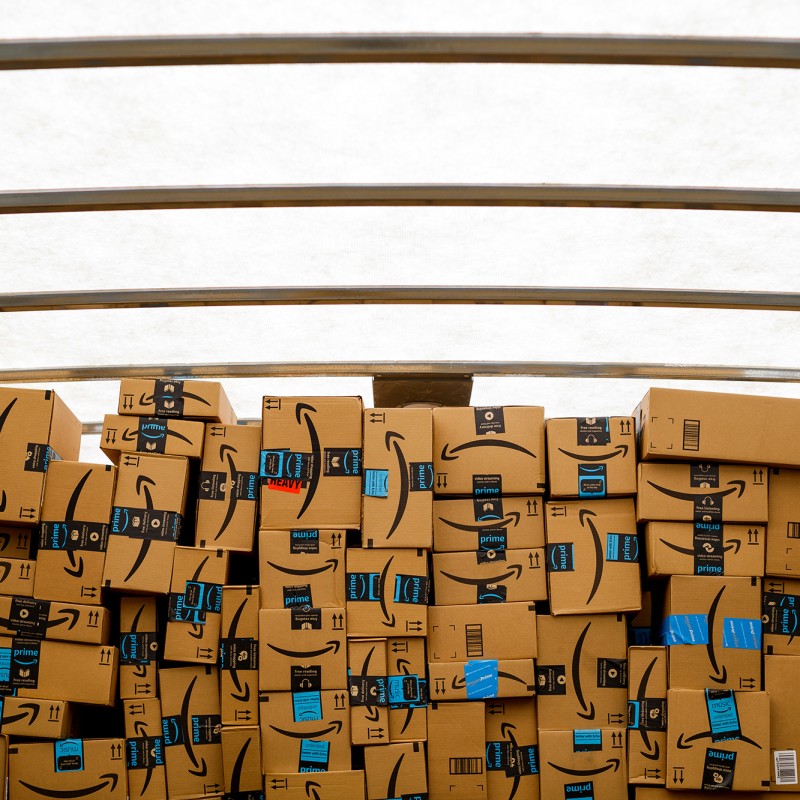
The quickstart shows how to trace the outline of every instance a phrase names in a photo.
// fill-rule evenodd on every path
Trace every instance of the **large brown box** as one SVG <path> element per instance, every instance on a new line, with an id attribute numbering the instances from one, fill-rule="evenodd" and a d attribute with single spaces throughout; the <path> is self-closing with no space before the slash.
<path id="1" fill-rule="evenodd" d="M 800 470 L 772 469 L 769 476 L 769 507 L 767 533 L 765 574 L 783 578 L 800 577 Z"/>
<path id="2" fill-rule="evenodd" d="M 160 642 L 158 632 L 156 601 L 155 597 L 139 596 L 122 596 L 120 600 L 120 637 L 119 696 L 120 700 L 153 698 L 157 696 L 158 688 L 157 676 L 160 653 Z"/>
<path id="3" fill-rule="evenodd" d="M 531 697 L 535 696 L 535 672 L 533 659 L 491 659 L 462 662 L 437 662 L 429 664 L 429 677 L 431 698 L 435 701 L 458 701 L 484 699 Z"/>
<path id="4" fill-rule="evenodd" d="M 798 662 L 796 656 L 776 655 L 767 655 L 764 659 L 764 690 L 769 697 L 770 709 L 770 734 L 769 743 L 772 756 L 771 773 L 771 791 L 789 792 L 798 790 L 797 752 L 800 748 L 800 694 L 797 690 Z"/>
<path id="5" fill-rule="evenodd" d="M 668 692 L 668 714 L 667 787 L 679 785 L 687 789 L 753 791 L 770 787 L 770 698 L 766 692 L 740 692 L 713 690 L 672 690 Z"/>
<path id="6" fill-rule="evenodd" d="M 421 741 L 427 739 L 427 712 L 429 691 L 426 676 L 426 639 L 417 637 L 391 638 L 387 640 L 387 658 L 389 697 L 389 728 L 391 741 Z"/>
<path id="7" fill-rule="evenodd" d="M 258 719 L 258 693 L 259 689 L 258 674 L 258 632 L 259 586 L 223 586 L 221 620 L 220 657 L 221 709 L 223 725 L 237 725 L 254 724 Z"/>
<path id="8" fill-rule="evenodd" d="M 0 727 L 4 736 L 9 735 L 28 738 L 47 739 L 69 738 L 72 724 L 72 706 L 63 700 L 45 699 L 36 700 L 11 696 L 5 696 L 2 701 Z"/>
<path id="9" fill-rule="evenodd" d="M 363 405 L 360 397 L 263 397 L 261 466 L 261 527 L 270 529 L 313 528 L 321 527 L 358 529 L 361 521 L 362 435 L 362 419 Z"/>
<path id="10" fill-rule="evenodd" d="M 169 593 L 174 552 L 181 530 L 185 508 L 188 476 L 188 460 L 184 458 L 127 454 L 120 460 L 104 573 L 104 586 L 108 588 L 163 594 Z"/>
<path id="11" fill-rule="evenodd" d="M 781 655 L 800 656 L 800 580 L 785 580 L 769 577 L 764 579 L 762 596 L 763 650 L 766 655 Z"/>
<path id="12" fill-rule="evenodd" d="M 430 798 L 457 798 L 461 800 L 483 800 L 487 798 L 485 733 L 484 728 L 484 704 L 480 702 L 460 703 L 432 703 L 428 710 L 428 785 Z"/>
<path id="13" fill-rule="evenodd" d="M 508 549 L 543 548 L 545 543 L 544 524 L 544 503 L 541 496 L 505 496 L 493 499 L 455 498 L 434 499 L 433 507 L 434 551 L 439 552 L 486 551 Z"/>
<path id="14" fill-rule="evenodd" d="M 198 490 L 195 541 L 199 547 L 216 547 L 245 552 L 252 552 L 257 521 L 257 509 L 259 493 L 259 468 L 261 433 L 257 426 L 207 425 L 205 435 Z"/>
<path id="15" fill-rule="evenodd" d="M 430 549 L 432 545 L 432 503 L 434 484 L 432 451 L 433 441 L 431 409 L 422 408 L 387 408 L 364 410 L 364 475 L 362 517 L 362 534 L 365 547 L 401 547 Z"/>
<path id="16" fill-rule="evenodd" d="M 761 684 L 761 658 L 762 636 L 761 607 L 761 581 L 757 578 L 673 576 L 669 581 L 665 599 L 661 641 L 669 647 L 669 685 L 671 689 L 703 689 L 709 686 L 720 689 L 750 690 L 759 691 Z"/>
<path id="17" fill-rule="evenodd" d="M 40 523 L 40 513 L 45 476 L 51 462 L 61 459 L 73 461 L 78 458 L 81 436 L 81 424 L 55 392 L 46 390 L 0 388 L 0 493 L 0 523 L 32 527 Z"/>
<path id="18" fill-rule="evenodd" d="M 363 770 L 334 771 L 307 773 L 265 773 L 265 791 L 264 796 L 270 800 L 342 800 L 365 800 L 365 774 Z M 255 795 L 251 800 L 259 800 L 259 796 Z"/>
<path id="19" fill-rule="evenodd" d="M 260 793 L 263 788 L 263 776 L 261 766 L 261 751 L 259 730 L 258 726 L 224 726 L 222 730 L 222 745 L 225 786 L 226 792 L 235 797 L 247 792 Z"/>
<path id="20" fill-rule="evenodd" d="M 0 636 L 21 636 L 99 645 L 108 643 L 111 626 L 111 612 L 104 607 L 37 600 L 25 597 L 14 597 L 0 596 Z"/>
<path id="21" fill-rule="evenodd" d="M 658 459 L 672 459 L 758 463 L 774 466 L 800 466 L 800 400 L 749 395 L 655 388 L 651 388 L 634 413 L 638 421 L 640 459 L 647 461 Z"/>
<path id="22" fill-rule="evenodd" d="M 590 729 L 605 728 L 625 729 L 627 721 L 627 649 L 625 616 L 619 615 L 555 616 L 540 615 L 538 619 L 537 694 L 538 726 L 540 730 Z"/>
<path id="23" fill-rule="evenodd" d="M 659 646 L 629 647 L 628 657 L 628 779 L 630 784 L 664 785 L 666 778 L 667 710 L 666 700 L 668 684 L 667 675 L 667 649 Z"/>
<path id="24" fill-rule="evenodd" d="M 141 700 L 125 700 L 123 706 L 126 739 L 125 744 L 130 800 L 162 800 L 167 797 L 165 751 L 163 734 L 161 704 L 158 698 L 152 697 Z"/>
<path id="25" fill-rule="evenodd" d="M 365 770 L 368 800 L 385 800 L 385 798 L 416 797 L 427 797 L 428 787 L 427 783 L 425 745 L 419 741 L 366 747 L 364 751 Z"/>
<path id="26" fill-rule="evenodd" d="M 202 422 L 177 419 L 166 419 L 151 417 L 129 417 L 114 415 L 105 415 L 101 435 L 100 448 L 113 463 L 118 465 L 123 453 L 140 453 L 150 455 L 165 455 L 199 459 L 202 455 L 204 436 L 204 426 Z"/>
<path id="27" fill-rule="evenodd" d="M 552 498 L 570 498 L 599 499 L 607 497 L 634 495 L 637 489 L 635 420 L 630 417 L 597 417 L 593 418 L 550 418 L 546 422 L 548 478 L 549 491 Z"/>
<path id="28" fill-rule="evenodd" d="M 211 422 L 233 424 L 237 421 L 226 393 L 221 383 L 213 381 L 180 380 L 172 378 L 123 378 L 120 383 L 118 414 L 123 415 L 179 418 L 201 420 Z"/>
<path id="29" fill-rule="evenodd" d="M 435 492 L 442 495 L 469 495 L 475 497 L 495 498 L 505 495 L 521 495 L 542 494 L 546 486 L 544 408 L 532 406 L 507 406 L 503 407 L 434 407 L 433 416 Z"/>
<path id="30" fill-rule="evenodd" d="M 350 701 L 351 742 L 355 745 L 382 745 L 390 740 L 389 721 L 389 686 L 386 639 L 352 639 L 347 642 L 347 678 Z"/>
<path id="31" fill-rule="evenodd" d="M 531 800 L 539 800 L 540 795 L 538 735 L 535 699 L 531 698 L 489 701 L 485 705 L 485 728 L 488 800 L 509 800 L 517 796 Z"/>

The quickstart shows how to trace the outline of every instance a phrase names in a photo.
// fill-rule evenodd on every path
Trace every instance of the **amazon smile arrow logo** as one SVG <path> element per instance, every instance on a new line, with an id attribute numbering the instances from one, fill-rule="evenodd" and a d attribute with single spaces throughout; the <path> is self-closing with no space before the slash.
<path id="1" fill-rule="evenodd" d="M 106 794 L 109 795 L 113 793 L 116 788 L 119 777 L 116 773 L 109 773 L 98 776 L 101 782 L 92 786 L 71 790 L 59 790 L 42 787 L 20 780 L 19 783 L 30 791 L 44 797 L 66 800 L 70 798 L 81 798 L 86 797 L 108 788 Z"/>
<path id="2" fill-rule="evenodd" d="M 561 766 L 549 761 L 547 762 L 549 766 L 562 773 L 580 777 L 584 777 L 601 774 L 610 770 L 617 772 L 620 766 L 620 760 L 615 758 L 608 759 L 605 766 L 592 769 L 577 770 Z"/>
<path id="3" fill-rule="evenodd" d="M 746 487 L 745 481 L 737 480 L 728 481 L 728 485 L 732 488 L 712 493 L 705 492 L 695 493 L 687 493 L 674 490 L 659 485 L 649 480 L 646 483 L 661 493 L 679 500 L 691 502 L 695 502 L 700 498 L 710 501 L 709 503 L 703 502 L 704 505 L 713 503 L 738 491 L 737 498 L 742 497 Z"/>
<path id="4" fill-rule="evenodd" d="M 221 525 L 219 530 L 214 537 L 214 541 L 218 540 L 230 523 L 234 516 L 238 498 L 236 491 L 232 490 L 228 492 L 228 506 L 225 517 Z M 236 466 L 231 454 L 239 452 L 233 447 L 226 444 L 221 444 L 219 451 L 220 462 L 224 457 L 227 461 L 228 467 L 228 472 L 232 479 L 236 472 Z"/>
<path id="5" fill-rule="evenodd" d="M 386 537 L 387 541 L 393 535 L 400 523 L 406 508 L 409 494 L 409 478 L 407 462 L 398 441 L 404 441 L 404 437 L 400 434 L 392 431 L 387 431 L 385 438 L 385 443 L 387 451 L 391 451 L 391 446 L 393 445 L 398 464 L 398 470 L 400 482 L 400 489 L 397 508 L 394 518 Z"/>
<path id="6" fill-rule="evenodd" d="M 320 478 L 321 460 L 321 447 L 319 437 L 309 412 L 316 413 L 316 409 L 311 405 L 304 403 L 298 403 L 295 409 L 296 423 L 302 427 L 304 421 L 307 428 L 312 456 L 311 458 L 310 471 L 306 494 L 302 505 L 297 515 L 297 520 L 302 517 L 310 505 L 315 495 Z"/>
<path id="7" fill-rule="evenodd" d="M 577 715 L 587 720 L 595 719 L 595 709 L 592 701 L 587 707 L 582 690 L 580 672 L 582 648 L 591 626 L 591 621 L 584 628 L 577 641 L 573 654 L 571 670 L 573 685 L 575 692 L 577 698 L 583 711 L 579 711 Z"/>
<path id="8" fill-rule="evenodd" d="M 452 448 L 448 449 L 449 445 L 447 443 L 442 450 L 441 457 L 442 461 L 448 461 L 458 459 L 458 454 L 468 449 L 474 448 L 493 447 L 499 447 L 516 451 L 535 459 L 537 456 L 529 450 L 516 443 L 509 441 L 499 440 L 494 436 L 483 439 L 467 442 Z"/>
<path id="9" fill-rule="evenodd" d="M 587 601 L 587 605 L 591 602 L 599 588 L 603 572 L 604 564 L 604 556 L 602 544 L 599 534 L 592 519 L 597 514 L 587 509 L 581 509 L 579 516 L 579 520 L 582 527 L 589 526 L 594 544 L 596 564 L 594 580 Z"/>
<path id="10" fill-rule="evenodd" d="M 442 571 L 441 574 L 452 581 L 467 585 L 481 586 L 487 584 L 491 585 L 498 584 L 512 577 L 516 580 L 520 579 L 522 572 L 522 565 L 511 565 L 507 572 L 497 576 L 473 579 L 455 575 Z"/>
<path id="11" fill-rule="evenodd" d="M 338 641 L 327 641 L 327 647 L 311 651 L 293 650 L 284 649 L 270 643 L 267 644 L 268 647 L 281 655 L 291 658 L 296 658 L 300 659 L 305 658 L 318 657 L 330 652 L 334 654 L 338 653 L 340 645 Z"/>
<path id="12" fill-rule="evenodd" d="M 614 450 L 605 454 L 591 455 L 573 453 L 558 447 L 559 452 L 568 457 L 577 460 L 585 462 L 597 462 L 610 460 L 618 455 L 622 454 L 624 459 L 628 453 L 628 446 L 624 444 L 616 445 Z"/>
<path id="13" fill-rule="evenodd" d="M 323 737 L 331 733 L 340 733 L 342 729 L 342 721 L 336 720 L 326 728 L 311 732 L 310 731 L 302 732 L 295 732 L 279 728 L 273 725 L 268 726 L 277 733 L 287 737 L 298 739 L 315 739 Z"/>
<path id="14" fill-rule="evenodd" d="M 285 567 L 270 561 L 266 562 L 269 566 L 283 573 L 298 576 L 308 576 L 322 573 L 328 570 L 336 571 L 338 567 L 338 559 L 328 559 L 322 567 L 310 569 L 298 569 Z"/>
<path id="15" fill-rule="evenodd" d="M 441 517 L 438 518 L 442 523 L 457 530 L 481 532 L 487 530 L 507 527 L 511 526 L 516 527 L 519 523 L 521 516 L 519 512 L 509 512 L 508 517 L 502 520 L 492 521 L 484 525 L 471 525 L 459 523 L 445 519 Z"/>

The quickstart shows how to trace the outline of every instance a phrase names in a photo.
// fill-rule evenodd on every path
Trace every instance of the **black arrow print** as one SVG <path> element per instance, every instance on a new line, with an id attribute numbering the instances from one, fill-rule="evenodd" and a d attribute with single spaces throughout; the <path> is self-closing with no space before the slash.
<path id="1" fill-rule="evenodd" d="M 609 460 L 622 453 L 623 457 L 627 457 L 628 451 L 628 445 L 622 444 L 616 446 L 612 452 L 598 455 L 586 455 L 573 453 L 558 447 L 559 452 L 572 459 L 587 462 L 597 462 Z"/>
<path id="2" fill-rule="evenodd" d="M 459 456 L 453 454 L 461 452 L 467 449 L 485 447 L 499 447 L 513 450 L 534 458 L 538 458 L 535 454 L 520 445 L 510 441 L 500 440 L 496 440 L 496 436 L 485 439 L 472 441 L 464 443 L 453 448 L 448 452 L 448 446 L 446 443 L 441 454 L 441 459 L 444 461 L 456 460 Z"/>

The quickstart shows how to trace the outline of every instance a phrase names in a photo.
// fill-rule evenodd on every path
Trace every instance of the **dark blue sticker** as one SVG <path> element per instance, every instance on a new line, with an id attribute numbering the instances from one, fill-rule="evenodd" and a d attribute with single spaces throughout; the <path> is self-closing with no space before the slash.
<path id="1" fill-rule="evenodd" d="M 580 800 L 594 800 L 593 782 L 589 781 L 590 782 L 585 782 L 569 784 L 564 784 L 565 800 L 571 800 L 576 797 Z"/>
<path id="2" fill-rule="evenodd" d="M 466 683 L 466 689 L 467 699 L 471 700 L 496 698 L 498 694 L 498 660 L 476 660 L 465 662 L 464 667 L 464 675 Z"/>
<path id="3" fill-rule="evenodd" d="M 409 488 L 411 492 L 420 491 L 433 491 L 434 481 L 434 474 L 432 462 L 410 462 L 409 467 Z"/>
<path id="4" fill-rule="evenodd" d="M 364 475 L 364 483 L 363 494 L 366 496 L 384 498 L 388 497 L 389 485 L 389 471 L 382 469 L 366 469 Z"/>
<path id="5" fill-rule="evenodd" d="M 319 530 L 290 530 L 290 554 L 308 553 L 319 554 Z"/>
<path id="6" fill-rule="evenodd" d="M 160 737 L 146 737 L 142 738 L 126 739 L 126 762 L 129 770 L 147 769 L 164 765 L 164 739 Z"/>
<path id="7" fill-rule="evenodd" d="M 561 543 L 559 544 L 546 544 L 546 550 L 547 568 L 549 572 L 568 571 L 574 571 L 574 545 L 571 543 Z"/>
<path id="8" fill-rule="evenodd" d="M 347 601 L 372 602 L 380 602 L 380 573 L 367 573 L 359 572 L 357 573 L 347 573 L 346 578 Z"/>
<path id="9" fill-rule="evenodd" d="M 328 476 L 361 476 L 361 449 L 355 448 L 325 448 L 323 455 L 323 475 Z"/>
<path id="10" fill-rule="evenodd" d="M 120 664 L 128 665 L 141 664 L 148 664 L 158 657 L 158 641 L 156 632 L 135 632 L 120 634 Z"/>
<path id="11" fill-rule="evenodd" d="M 176 746 L 184 744 L 184 737 L 179 715 L 175 715 L 162 718 L 162 731 L 165 746 Z"/>
<path id="12" fill-rule="evenodd" d="M 732 790 L 736 763 L 736 752 L 712 748 L 708 748 L 706 752 L 701 789 L 707 791 Z"/>
<path id="13" fill-rule="evenodd" d="M 309 480 L 312 473 L 313 453 L 305 453 L 293 452 L 286 450 L 261 450 L 260 457 L 259 477 L 263 480 L 270 479 L 289 479 L 303 481 Z"/>
<path id="14" fill-rule="evenodd" d="M 187 581 L 184 596 L 184 604 L 187 608 L 214 613 L 221 613 L 222 603 L 222 585 L 195 581 Z"/>
<path id="15" fill-rule="evenodd" d="M 709 641 L 708 619 L 707 615 L 698 614 L 668 615 L 663 621 L 661 629 L 661 637 L 664 645 L 707 645 Z"/>
<path id="16" fill-rule="evenodd" d="M 648 627 L 632 627 L 628 629 L 629 643 L 636 646 L 646 646 L 654 644 L 653 639 L 652 630 Z"/>
<path id="17" fill-rule="evenodd" d="M 594 497 L 599 498 L 605 497 L 607 493 L 607 466 L 604 464 L 578 464 L 578 493 L 580 498 L 590 498 Z"/>
<path id="18" fill-rule="evenodd" d="M 394 602 L 404 604 L 427 605 L 428 599 L 429 582 L 427 577 L 423 576 L 398 575 L 395 577 L 395 590 L 393 598 Z"/>
<path id="19" fill-rule="evenodd" d="M 606 547 L 606 561 L 611 562 L 638 562 L 639 558 L 639 547 L 637 535 L 632 534 L 608 533 Z"/>
<path id="20" fill-rule="evenodd" d="M 516 774 L 525 775 L 539 774 L 539 764 L 538 745 L 533 744 L 520 747 L 517 752 L 517 770 Z M 514 773 L 508 773 L 510 778 Z"/>
<path id="21" fill-rule="evenodd" d="M 191 717 L 192 739 L 192 744 L 217 744 L 221 743 L 221 715 L 215 715 L 207 714 L 205 715 L 194 715 Z"/>
<path id="22" fill-rule="evenodd" d="M 417 675 L 397 675 L 388 677 L 388 697 L 390 708 L 417 707 L 421 705 L 425 705 L 424 700 L 422 687 L 423 683 Z"/>
<path id="23" fill-rule="evenodd" d="M 800 632 L 800 596 L 770 592 L 764 592 L 762 600 L 763 633 L 787 636 L 797 636 Z"/>
<path id="24" fill-rule="evenodd" d="M 307 740 L 305 739 L 301 741 L 298 772 L 302 773 L 311 772 L 323 772 L 328 770 L 330 743 L 326 741 Z"/>
<path id="25" fill-rule="evenodd" d="M 573 730 L 573 748 L 574 752 L 583 752 L 598 751 L 602 750 L 602 733 L 600 729 Z"/>
<path id="26" fill-rule="evenodd" d="M 55 772 L 65 772 L 82 771 L 84 768 L 84 754 L 83 741 L 80 739 L 66 739 L 54 741 L 54 746 L 55 768 Z"/>
<path id="27" fill-rule="evenodd" d="M 735 695 L 732 690 L 719 690 L 705 689 L 705 697 L 711 732 L 711 738 L 713 742 L 733 740 L 741 738 L 741 729 Z"/>
<path id="28" fill-rule="evenodd" d="M 308 692 L 296 692 L 292 694 L 293 710 L 294 722 L 318 721 L 323 719 L 321 693 L 317 691 L 312 691 Z"/>
<path id="29" fill-rule="evenodd" d="M 762 628 L 762 623 L 760 619 L 735 618 L 725 618 L 723 624 L 723 647 L 727 648 L 753 650 L 761 650 Z"/>

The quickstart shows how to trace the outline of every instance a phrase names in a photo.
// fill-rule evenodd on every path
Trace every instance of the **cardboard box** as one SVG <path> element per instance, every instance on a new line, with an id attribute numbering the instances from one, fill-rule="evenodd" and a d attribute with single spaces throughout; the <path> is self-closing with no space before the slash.
<path id="1" fill-rule="evenodd" d="M 228 554 L 227 550 L 177 547 L 174 556 L 163 659 L 170 661 L 217 664 L 219 653 L 222 601 L 222 587 L 227 582 L 228 570 Z"/>
<path id="2" fill-rule="evenodd" d="M 769 698 L 770 710 L 770 736 L 769 740 L 772 757 L 770 791 L 789 792 L 798 792 L 797 752 L 800 747 L 800 695 L 797 690 L 797 661 L 794 656 L 778 655 L 767 655 L 764 659 L 764 689 Z"/>
<path id="3" fill-rule="evenodd" d="M 667 652 L 666 647 L 630 647 L 628 653 L 628 777 L 630 784 L 664 785 L 666 780 L 667 710 Z"/>
<path id="4" fill-rule="evenodd" d="M 544 504 L 541 497 L 531 495 L 518 497 L 508 496 L 493 499 L 453 498 L 434 500 L 433 509 L 434 551 L 439 552 L 482 551 L 539 548 L 544 547 L 545 541 L 544 526 Z"/>
<path id="5" fill-rule="evenodd" d="M 540 764 L 535 699 L 530 698 L 487 702 L 485 706 L 485 730 L 488 800 L 509 800 L 517 796 L 538 800 L 540 796 L 540 782 L 539 778 Z"/>
<path id="6" fill-rule="evenodd" d="M 123 703 L 126 737 L 125 744 L 130 800 L 162 800 L 167 797 L 165 751 L 162 722 L 161 702 L 157 697 L 140 700 L 128 700 Z"/>
<path id="7" fill-rule="evenodd" d="M 36 560 L 8 559 L 0 559 L 0 595 L 11 597 L 32 597 L 35 583 L 36 565 Z"/>
<path id="8" fill-rule="evenodd" d="M 538 619 L 537 696 L 538 724 L 540 730 L 588 729 L 605 728 L 624 729 L 627 721 L 627 664 L 626 623 L 623 615 L 555 616 L 540 615 Z"/>
<path id="9" fill-rule="evenodd" d="M 490 660 L 459 662 L 446 662 L 430 663 L 429 668 L 430 691 L 432 699 L 437 702 L 503 698 L 532 697 L 535 693 L 535 673 L 533 659 L 501 660 Z"/>
<path id="10" fill-rule="evenodd" d="M 765 574 L 780 577 L 800 577 L 800 470 L 771 469 L 769 477 L 769 506 L 767 533 Z"/>
<path id="11" fill-rule="evenodd" d="M 293 608 L 289 609 L 260 609 L 259 614 L 259 690 L 271 692 L 287 691 L 296 692 L 317 692 L 321 690 L 347 689 L 347 650 L 346 645 L 347 617 L 344 609 Z"/>
<path id="12" fill-rule="evenodd" d="M 177 419 L 168 419 L 153 417 L 129 417 L 114 415 L 105 415 L 100 442 L 100 448 L 113 463 L 118 466 L 122 453 L 139 453 L 151 455 L 166 455 L 200 459 L 203 451 L 204 427 L 202 422 Z"/>
<path id="13" fill-rule="evenodd" d="M 477 603 L 497 603 L 545 600 L 548 598 L 544 548 L 522 550 L 499 550 L 433 554 L 434 591 L 437 605 L 459 605 Z"/>
<path id="14" fill-rule="evenodd" d="M 188 477 L 188 459 L 161 456 L 125 455 L 120 462 L 104 571 L 104 587 L 166 595 L 169 591 L 175 546 L 180 535 L 185 507 Z"/>
<path id="15" fill-rule="evenodd" d="M 349 636 L 369 638 L 392 635 L 425 636 L 427 625 L 429 582 L 427 552 L 422 550 L 350 548 L 346 554 L 346 593 Z"/>
<path id="16" fill-rule="evenodd" d="M 468 661 L 476 659 L 525 659 L 537 657 L 537 618 L 534 605 L 527 603 L 508 603 L 500 605 L 473 605 L 430 607 L 429 612 L 429 662 Z"/>
<path id="17" fill-rule="evenodd" d="M 762 606 L 762 622 L 763 652 L 768 655 L 800 655 L 800 635 L 800 580 L 781 580 L 773 578 L 766 578 L 763 583 Z"/>
<path id="18" fill-rule="evenodd" d="M 170 800 L 218 794 L 224 792 L 218 671 L 214 666 L 194 666 L 159 670 L 167 782 Z"/>
<path id="19" fill-rule="evenodd" d="M 637 496 L 637 516 L 639 521 L 730 522 L 766 522 L 768 515 L 768 472 L 767 467 L 737 464 L 691 463 L 641 463 L 639 467 L 639 490 Z"/>
<path id="20" fill-rule="evenodd" d="M 43 797 L 89 797 L 98 792 L 102 792 L 101 796 L 110 800 L 127 800 L 127 780 L 124 756 L 124 741 L 120 739 L 64 739 L 54 742 L 13 744 L 8 749 L 9 800 L 39 800 Z"/>
<path id="21" fill-rule="evenodd" d="M 364 751 L 364 758 L 368 800 L 385 800 L 385 798 L 416 797 L 427 797 L 426 757 L 423 742 L 410 742 L 366 747 Z"/>
<path id="22" fill-rule="evenodd" d="M 0 388 L 0 493 L 0 523 L 32 527 L 39 523 L 45 475 L 50 464 L 57 460 L 76 460 L 80 451 L 81 424 L 56 393 L 50 390 Z"/>
<path id="23" fill-rule="evenodd" d="M 36 700 L 7 696 L 2 699 L 0 727 L 4 736 L 10 735 L 29 738 L 59 739 L 69 737 L 72 724 L 72 706 L 63 700 Z"/>
<path id="24" fill-rule="evenodd" d="M 259 575 L 261 591 L 261 608 L 288 608 L 298 605 L 308 605 L 319 608 L 341 607 L 345 606 L 345 565 L 344 548 L 346 541 L 346 531 L 342 530 L 315 530 L 259 531 Z"/>
<path id="25" fill-rule="evenodd" d="M 689 789 L 755 791 L 770 787 L 770 700 L 765 691 L 739 692 L 711 689 L 700 691 L 670 689 L 668 693 L 668 718 L 667 787 L 679 785 Z"/>
<path id="26" fill-rule="evenodd" d="M 644 528 L 645 551 L 647 555 L 647 569 L 649 577 L 658 577 L 672 575 L 723 575 L 747 577 L 759 577 L 763 575 L 766 544 L 766 528 L 762 525 L 727 524 L 718 522 L 649 522 Z"/>
<path id="27" fill-rule="evenodd" d="M 362 534 L 365 547 L 394 547 L 431 549 L 432 545 L 432 501 L 434 487 L 432 413 L 428 408 L 385 408 L 364 410 L 364 474 L 362 516 Z"/>
<path id="28" fill-rule="evenodd" d="M 628 616 L 628 641 L 630 646 L 648 646 L 656 644 L 658 639 L 658 633 L 654 628 L 653 592 L 647 588 L 642 590 L 642 608 L 639 612 Z"/>
<path id="29" fill-rule="evenodd" d="M 15 560 L 21 559 L 26 560 L 30 559 L 35 532 L 31 529 L 18 527 L 10 525 L 0 525 L 0 558 Z"/>
<path id="30" fill-rule="evenodd" d="M 111 626 L 111 613 L 108 608 L 34 599 L 25 597 L 14 597 L 0 596 L 0 636 L 26 636 L 99 645 L 108 643 Z"/>
<path id="31" fill-rule="evenodd" d="M 443 495 L 466 495 L 491 499 L 505 495 L 535 495 L 543 493 L 546 486 L 544 408 L 532 406 L 506 406 L 502 407 L 442 407 L 433 409 L 435 493 Z"/>
<path id="32" fill-rule="evenodd" d="M 151 597 L 122 596 L 120 600 L 120 639 L 119 696 L 121 700 L 153 698 L 157 696 L 157 680 L 158 662 L 161 649 L 158 627 L 156 599 Z"/>
<path id="33" fill-rule="evenodd" d="M 261 489 L 261 527 L 272 529 L 306 528 L 324 527 L 358 529 L 361 521 L 362 431 L 363 404 L 360 397 L 268 397 L 263 398 L 262 448 L 260 465 Z"/>
<path id="34" fill-rule="evenodd" d="M 800 466 L 800 401 L 795 399 L 656 388 L 651 388 L 633 414 L 638 420 L 640 459 L 647 461 L 658 459 L 675 459 L 768 464 L 772 466 Z"/>
<path id="35" fill-rule="evenodd" d="M 422 638 L 392 638 L 387 641 L 387 661 L 389 688 L 389 728 L 391 741 L 423 741 L 427 739 L 427 710 L 429 693 L 426 675 L 426 640 Z"/>
<path id="36" fill-rule="evenodd" d="M 347 690 L 301 693 L 299 697 L 289 692 L 260 693 L 260 717 L 263 770 L 267 773 L 345 771 L 351 769 L 350 718 Z"/>
<path id="37" fill-rule="evenodd" d="M 255 723 L 258 719 L 258 628 L 259 586 L 224 586 L 222 593 L 222 610 L 220 648 L 221 709 L 223 725 L 238 725 Z"/>
<path id="38" fill-rule="evenodd" d="M 428 712 L 428 785 L 430 798 L 457 798 L 461 800 L 483 800 L 487 799 L 486 762 L 486 752 L 484 728 L 484 704 L 480 702 L 461 703 L 431 703 Z"/>
<path id="39" fill-rule="evenodd" d="M 217 547 L 244 552 L 252 552 L 257 521 L 257 504 L 259 493 L 259 468 L 261 433 L 256 426 L 206 425 L 198 492 L 195 540 L 199 547 Z"/>
<path id="40" fill-rule="evenodd" d="M 640 548 L 633 499 L 621 499 L 564 501 L 552 502 L 546 504 L 546 558 L 551 614 L 576 614 L 638 611 L 641 607 Z"/>
<path id="41" fill-rule="evenodd" d="M 351 741 L 355 745 L 368 745 L 383 744 L 389 740 L 389 683 L 387 659 L 387 639 L 370 639 L 368 640 L 348 640 L 347 645 L 348 685 L 350 701 Z"/>
<path id="42" fill-rule="evenodd" d="M 118 414 L 123 415 L 162 417 L 192 419 L 227 424 L 235 424 L 236 418 L 229 400 L 221 383 L 214 381 L 179 380 L 172 378 L 123 378 L 120 383 Z"/>
<path id="43" fill-rule="evenodd" d="M 637 489 L 635 420 L 631 417 L 598 417 L 594 418 L 550 418 L 546 424 L 548 477 L 550 498 L 564 498 L 601 499 L 606 497 L 635 495 Z"/>
<path id="44" fill-rule="evenodd" d="M 761 601 L 761 582 L 757 578 L 674 576 L 669 579 L 665 602 L 661 642 L 669 646 L 669 684 L 671 689 L 701 689 L 711 686 L 715 688 L 758 691 L 761 685 L 761 650 L 762 644 Z"/>
<path id="45" fill-rule="evenodd" d="M 680 800 L 707 800 L 708 796 L 707 792 L 701 790 L 697 791 L 686 790 L 682 791 L 680 795 L 675 795 L 671 789 L 651 787 L 640 787 L 636 787 L 635 794 L 636 800 L 671 800 L 677 796 Z M 768 792 L 737 792 L 734 796 L 736 800 L 769 800 L 770 796 Z M 784 794 L 783 798 L 795 797 L 795 793 L 791 794 Z M 800 797 L 800 792 L 796 794 Z"/>
<path id="46" fill-rule="evenodd" d="M 365 800 L 365 775 L 363 770 L 341 771 L 316 772 L 312 775 L 305 773 L 266 773 L 265 778 L 265 791 L 264 796 L 270 800 L 308 800 L 312 798 L 322 800 Z"/>
<path id="47" fill-rule="evenodd" d="M 258 727 L 226 727 L 222 728 L 222 740 L 223 762 L 226 792 L 235 796 L 242 792 L 261 792 L 263 788 L 263 779 L 261 767 L 261 747 Z"/>
<path id="48" fill-rule="evenodd" d="M 580 798 L 584 800 L 628 800 L 628 790 L 626 779 L 626 752 L 624 732 L 612 727 L 586 730 L 539 730 L 539 738 L 541 765 L 540 785 L 542 798 Z"/>

